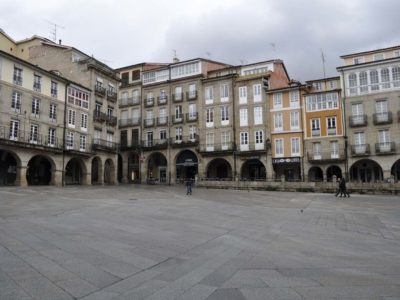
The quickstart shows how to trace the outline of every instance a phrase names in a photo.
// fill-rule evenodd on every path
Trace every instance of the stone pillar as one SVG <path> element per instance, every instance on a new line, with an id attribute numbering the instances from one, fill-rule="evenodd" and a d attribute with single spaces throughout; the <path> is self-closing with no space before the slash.
<path id="1" fill-rule="evenodd" d="M 273 178 L 275 178 L 274 170 L 272 162 L 272 158 L 271 155 L 267 155 L 266 160 L 266 175 L 267 181 L 273 181 Z"/>
<path id="2" fill-rule="evenodd" d="M 384 170 L 383 173 L 383 181 L 384 181 L 391 178 L 392 174 L 391 175 L 391 170 Z"/>
<path id="3" fill-rule="evenodd" d="M 51 183 L 49 184 L 54 185 L 60 187 L 62 186 L 62 184 L 63 170 L 56 170 L 52 171 L 52 176 Z"/>
<path id="4" fill-rule="evenodd" d="M 22 187 L 24 187 L 28 186 L 27 179 L 26 180 L 27 167 L 25 166 L 24 166 L 17 167 L 16 185 Z"/>
<path id="5" fill-rule="evenodd" d="M 128 175 L 128 161 L 127 156 L 125 160 L 123 157 L 122 168 L 122 176 L 121 181 L 122 183 L 126 183 L 130 182 L 128 180 L 129 173 Z"/>

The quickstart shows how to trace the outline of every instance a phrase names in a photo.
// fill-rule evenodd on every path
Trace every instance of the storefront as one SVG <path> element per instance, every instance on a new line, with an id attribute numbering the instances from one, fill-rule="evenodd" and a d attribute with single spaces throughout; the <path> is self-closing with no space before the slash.
<path id="1" fill-rule="evenodd" d="M 280 180 L 284 175 L 285 180 L 288 181 L 300 181 L 302 176 L 301 175 L 301 158 L 299 157 L 285 157 L 281 158 L 273 158 L 272 161 L 275 174 L 275 180 Z"/>

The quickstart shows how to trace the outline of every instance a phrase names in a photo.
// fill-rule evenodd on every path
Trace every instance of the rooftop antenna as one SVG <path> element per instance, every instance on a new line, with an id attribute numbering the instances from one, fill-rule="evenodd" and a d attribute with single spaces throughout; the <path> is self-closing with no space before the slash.
<path id="1" fill-rule="evenodd" d="M 173 53 L 173 61 L 174 63 L 179 62 L 179 60 L 177 56 L 177 52 L 176 49 L 172 49 Z"/>
<path id="2" fill-rule="evenodd" d="M 209 60 L 211 57 L 211 53 L 207 51 L 206 54 Z"/>
<path id="3" fill-rule="evenodd" d="M 324 77 L 322 78 L 326 78 L 325 65 L 325 56 L 322 48 L 319 50 L 321 51 L 321 55 L 323 70 L 323 75 Z"/>
<path id="4" fill-rule="evenodd" d="M 51 26 L 52 24 L 52 28 L 50 32 L 50 39 L 54 42 L 56 43 L 57 39 L 57 32 L 58 28 L 63 29 L 65 29 L 66 28 L 60 25 L 55 23 L 48 20 L 45 21 L 50 24 Z"/>
<path id="5" fill-rule="evenodd" d="M 271 44 L 270 42 L 270 45 L 272 49 L 273 52 L 276 52 L 276 45 L 273 41 Z"/>

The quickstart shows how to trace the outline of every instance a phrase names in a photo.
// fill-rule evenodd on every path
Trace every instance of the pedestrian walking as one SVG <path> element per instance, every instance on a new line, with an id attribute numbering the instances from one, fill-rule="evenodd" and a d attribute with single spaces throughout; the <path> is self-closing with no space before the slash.
<path id="1" fill-rule="evenodd" d="M 192 179 L 190 178 L 186 180 L 186 185 L 187 191 L 186 195 L 192 195 Z"/>
<path id="2" fill-rule="evenodd" d="M 337 193 L 336 194 L 337 197 L 340 192 L 340 196 L 338 197 L 342 197 L 344 194 L 344 197 L 350 197 L 350 196 L 347 190 L 346 185 L 346 181 L 344 177 L 342 178 L 341 179 L 339 185 L 339 189 Z"/>

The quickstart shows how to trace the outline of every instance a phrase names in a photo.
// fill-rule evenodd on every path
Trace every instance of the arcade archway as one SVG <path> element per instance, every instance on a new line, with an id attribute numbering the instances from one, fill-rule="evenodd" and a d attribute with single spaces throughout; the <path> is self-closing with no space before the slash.
<path id="1" fill-rule="evenodd" d="M 391 169 L 391 175 L 394 176 L 394 180 L 396 181 L 400 181 L 400 159 L 396 161 L 393 165 Z"/>
<path id="2" fill-rule="evenodd" d="M 0 186 L 4 186 L 15 185 L 17 176 L 17 169 L 18 163 L 16 157 L 11 153 L 7 151 L 1 150 L 0 151 Z"/>
<path id="3" fill-rule="evenodd" d="M 128 157 L 128 180 L 131 184 L 132 183 L 140 182 L 140 158 L 139 154 L 135 153 L 131 153 Z"/>
<path id="4" fill-rule="evenodd" d="M 309 169 L 308 176 L 308 180 L 311 181 L 323 181 L 323 172 L 321 168 L 314 166 Z"/>
<path id="5" fill-rule="evenodd" d="M 99 157 L 95 157 L 92 159 L 91 172 L 91 180 L 92 184 L 100 184 L 101 182 L 101 176 L 100 176 L 102 173 L 102 165 L 101 160 Z"/>
<path id="6" fill-rule="evenodd" d="M 372 160 L 368 159 L 363 159 L 356 162 L 351 166 L 350 171 L 350 180 L 352 181 L 363 182 L 374 182 L 383 180 L 383 173 L 382 169 L 379 164 Z"/>
<path id="7" fill-rule="evenodd" d="M 189 150 L 184 150 L 178 154 L 176 160 L 176 181 L 177 183 L 185 181 L 187 179 L 195 179 L 195 176 L 198 172 L 198 160 L 196 154 Z"/>
<path id="8" fill-rule="evenodd" d="M 209 163 L 206 170 L 206 175 L 207 179 L 218 180 L 232 180 L 232 170 L 231 166 L 228 161 L 222 158 L 216 158 L 209 162 Z"/>
<path id="9" fill-rule="evenodd" d="M 264 164 L 258 159 L 251 159 L 246 161 L 243 165 L 241 169 L 241 179 L 244 180 L 256 181 L 257 180 L 266 180 L 266 170 Z"/>
<path id="10" fill-rule="evenodd" d="M 50 159 L 44 156 L 40 155 L 35 155 L 37 156 L 32 157 L 28 163 L 28 166 L 26 176 L 27 181 L 28 185 L 50 185 L 52 178 L 52 171 L 54 164 Z"/>
<path id="11" fill-rule="evenodd" d="M 72 158 L 67 164 L 66 166 L 65 175 L 65 183 L 68 185 L 82 185 L 84 180 L 83 175 L 85 171 L 84 163 L 80 159 L 76 158 Z"/>
<path id="12" fill-rule="evenodd" d="M 114 163 L 111 159 L 107 159 L 105 162 L 104 167 L 104 184 L 114 184 L 115 182 L 115 168 Z"/>
<path id="13" fill-rule="evenodd" d="M 163 154 L 161 153 L 157 152 L 151 154 L 148 160 L 148 165 L 147 178 L 148 182 L 153 182 L 166 183 L 167 181 L 167 160 Z"/>
<path id="14" fill-rule="evenodd" d="M 342 173 L 341 168 L 335 165 L 331 165 L 333 166 L 328 167 L 327 172 L 327 181 L 332 181 L 333 176 L 336 176 L 336 178 L 342 178 Z"/>

